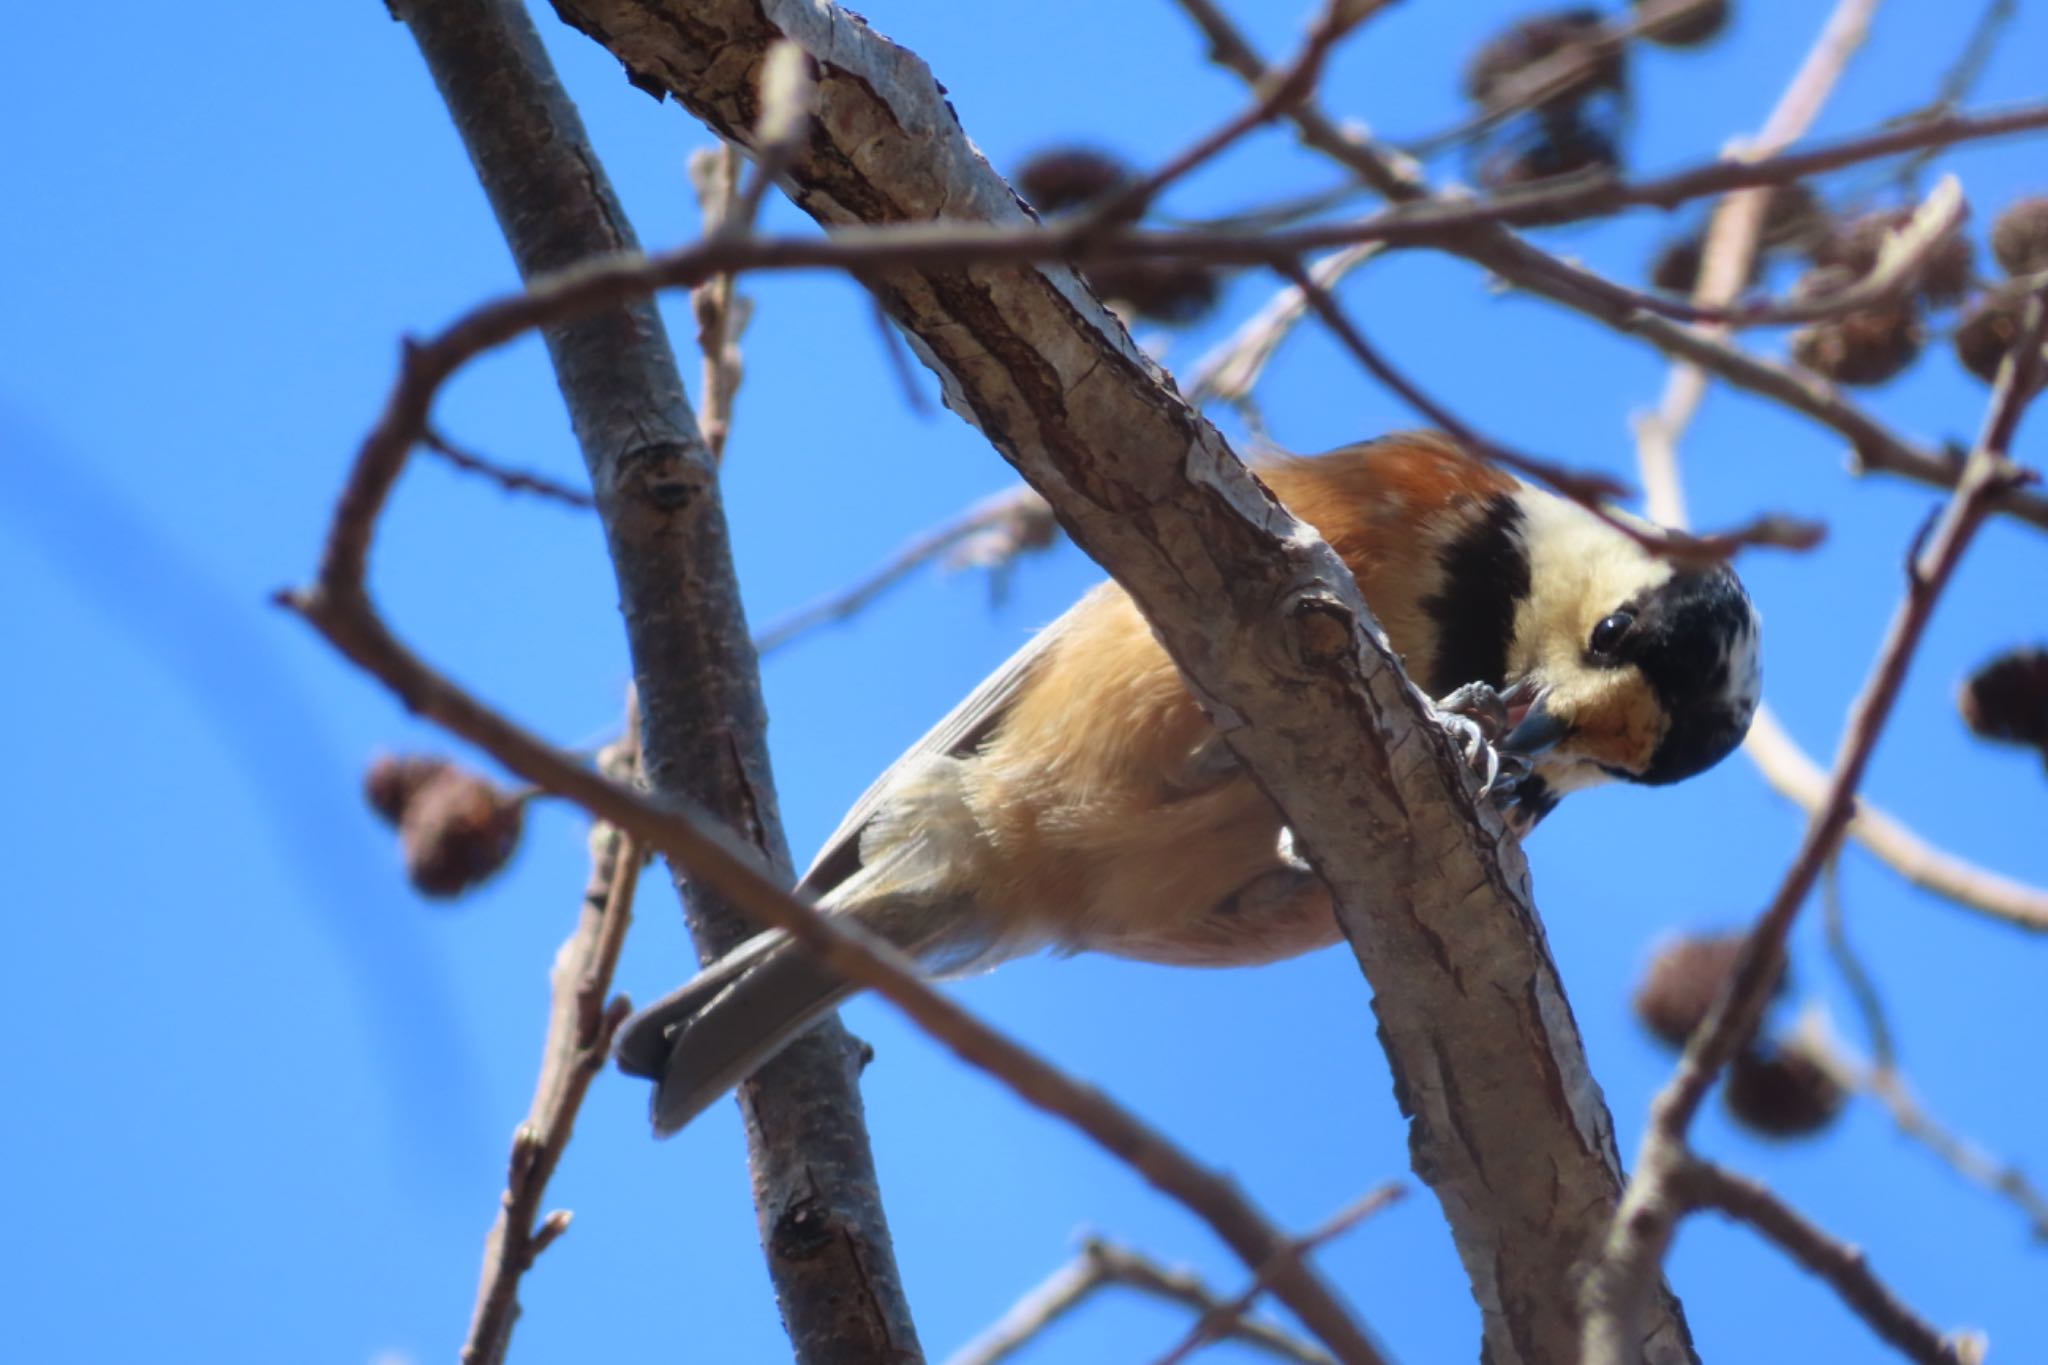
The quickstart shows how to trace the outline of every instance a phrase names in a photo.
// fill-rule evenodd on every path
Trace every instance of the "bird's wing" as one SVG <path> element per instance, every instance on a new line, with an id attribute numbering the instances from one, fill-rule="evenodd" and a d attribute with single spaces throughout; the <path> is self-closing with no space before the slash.
<path id="1" fill-rule="evenodd" d="M 998 727 L 1013 703 L 1066 632 L 1074 613 L 1072 609 L 1044 628 L 997 669 L 886 770 L 854 804 L 821 849 L 799 885 L 799 892 L 822 897 L 860 867 L 860 836 L 886 798 L 893 784 L 905 770 L 933 756 L 963 757 L 972 753 Z"/>

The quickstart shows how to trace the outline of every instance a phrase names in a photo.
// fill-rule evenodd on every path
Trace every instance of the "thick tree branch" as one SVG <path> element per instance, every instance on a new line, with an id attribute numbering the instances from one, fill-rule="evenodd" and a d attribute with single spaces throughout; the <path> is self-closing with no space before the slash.
<path id="1" fill-rule="evenodd" d="M 1368 978 L 1421 1171 L 1441 1199 L 1479 1302 L 1492 1361 L 1572 1361 L 1578 1345 L 1572 1268 L 1591 1252 L 1620 1185 L 1612 1131 L 1530 901 L 1521 850 L 1475 795 L 1416 692 L 1387 655 L 1342 564 L 1279 509 L 1066 268 L 929 266 L 868 271 L 866 280 L 945 383 L 949 404 L 972 420 L 1050 501 L 1069 532 L 1131 591 L 1233 745 L 1274 796 L 1335 893 Z M 820 115 L 809 147 L 792 160 L 787 177 L 796 202 L 827 225 L 966 219 L 1013 226 L 1026 221 L 1013 193 L 972 149 L 924 65 L 839 8 L 794 0 L 562 0 L 557 9 L 612 48 L 642 83 L 672 94 L 724 136 L 745 140 L 752 117 L 752 78 L 769 44 L 786 34 L 817 60 Z M 1660 1309 L 1659 1358 L 1690 1358 L 1675 1303 Z"/>
<path id="2" fill-rule="evenodd" d="M 765 711 L 734 571 L 714 460 L 699 435 L 660 316 L 650 298 L 621 296 L 609 307 L 553 322 L 544 336 L 586 462 L 615 571 L 642 718 L 643 773 L 657 796 L 689 797 L 741 832 L 781 877 L 791 875 L 764 739 Z M 895 1264 L 858 1096 L 858 1045 L 830 1021 L 781 1055 L 742 1090 L 761 1234 L 784 1323 L 804 1365 L 919 1359 L 916 1333 Z M 514 0 L 407 0 L 396 7 L 417 40 L 459 130 L 523 276 L 529 279 L 638 246 L 522 4 Z M 754 932 L 754 922 L 710 892 L 691 886 L 684 900 L 698 952 L 710 960 Z"/>

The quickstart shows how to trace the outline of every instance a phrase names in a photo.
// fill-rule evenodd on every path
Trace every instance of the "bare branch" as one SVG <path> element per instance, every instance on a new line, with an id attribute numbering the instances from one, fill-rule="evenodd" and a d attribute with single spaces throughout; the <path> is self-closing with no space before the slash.
<path id="1" fill-rule="evenodd" d="M 1810 153 L 1728 160 L 1626 188 L 1611 182 L 1569 183 L 1494 200 L 1488 209 L 1431 195 L 1413 162 L 1333 120 L 1312 103 L 1303 102 L 1288 114 L 1303 144 L 1353 172 L 1364 183 L 1394 202 L 1393 208 L 1356 226 L 1375 228 L 1334 240 L 1326 231 L 1267 235 L 1268 250 L 1292 252 L 1367 240 L 1403 245 L 1405 231 L 1420 223 L 1473 229 L 1462 233 L 1436 233 L 1428 243 L 1479 264 L 1508 282 L 1652 344 L 1741 388 L 1769 398 L 1848 437 L 1859 471 L 1884 472 L 1941 488 L 1956 487 L 1957 463 L 1902 438 L 1811 371 L 1760 360 L 1703 329 L 1681 326 L 1645 310 L 1650 297 L 1547 254 L 1505 229 L 1569 220 L 1582 211 L 1608 212 L 1635 203 L 1676 204 L 1684 199 L 1792 181 L 1877 154 L 1944 142 L 1943 136 L 1920 142 L 1950 121 L 1938 118 Z M 1265 63 L 1211 0 L 1177 0 L 1204 31 L 1213 60 L 1254 85 L 1265 76 Z M 2048 499 L 2008 489 L 1999 498 L 1998 509 L 2048 528 Z M 2048 106 L 2034 106 L 2018 116 L 2028 129 L 2048 124 L 2033 122 Z M 1844 26 L 1823 35 L 1823 49 L 1836 51 Z M 1783 130 L 1806 98 L 1802 95 L 1775 124 Z M 1658 521 L 1683 522 L 1652 511 Z"/>
<path id="2" fill-rule="evenodd" d="M 2033 1238 L 2048 1243 L 2048 1193 L 2044 1193 L 2018 1165 L 1996 1157 L 1936 1119 L 1922 1104 L 1895 1063 L 1865 1061 L 1840 1038 L 1819 1010 L 1810 1010 L 1800 1019 L 1796 1037 L 1809 1055 L 1845 1090 L 1870 1096 L 1885 1108 L 1900 1133 L 1921 1144 L 1960 1176 L 2008 1200 L 2026 1219 Z"/>
<path id="3" fill-rule="evenodd" d="M 587 312 L 549 318 L 544 339 L 599 505 L 641 712 L 643 773 L 662 799 L 688 799 L 744 834 L 767 865 L 792 876 L 765 741 L 765 709 L 734 568 L 716 466 L 696 426 L 661 315 L 650 298 L 628 291 Z M 804 1365 L 851 1365 L 884 1356 L 914 1363 L 921 1354 L 894 1255 L 860 1107 L 857 1045 L 834 1020 L 826 1020 L 759 1072 L 740 1093 L 767 1268 L 795 1356 Z M 421 48 L 525 281 L 637 251 L 635 236 L 521 0 L 407 0 L 396 6 Z M 419 432 L 386 428 L 396 443 L 368 462 L 379 470 L 343 495 L 360 520 L 330 539 L 325 558 L 359 594 L 374 516 Z M 679 888 L 697 951 L 713 958 L 755 931 L 752 920 L 702 887 Z M 784 1226 L 793 1207 L 830 1236 L 792 1238 Z"/>
<path id="4" fill-rule="evenodd" d="M 1198 362 L 1187 378 L 1186 387 L 1190 401 L 1198 404 L 1213 399 L 1244 409 L 1252 402 L 1253 391 L 1279 347 L 1310 311 L 1305 293 L 1291 283 Z M 1378 243 L 1366 243 L 1334 251 L 1308 266 L 1309 278 L 1326 290 L 1333 289 L 1349 273 L 1384 250 Z"/>
<path id="5" fill-rule="evenodd" d="M 459 447 L 435 429 L 429 427 L 421 434 L 421 444 L 457 469 L 484 477 L 507 491 L 528 493 L 580 509 L 595 507 L 595 499 L 588 493 L 557 482 L 544 476 L 508 467 Z"/>
<path id="6" fill-rule="evenodd" d="M 1912 1310 L 1878 1278 L 1859 1249 L 1839 1241 L 1779 1199 L 1766 1186 L 1696 1159 L 1683 1167 L 1679 1177 L 1680 1194 L 1691 1208 L 1712 1208 L 1752 1227 L 1811 1273 L 1826 1281 L 1875 1334 L 1921 1365 L 1978 1365 L 1985 1353 L 1981 1341 L 1946 1337 Z"/>
<path id="7" fill-rule="evenodd" d="M 2017 0 L 1991 0 L 1982 10 L 1962 50 L 1941 81 L 1936 95 L 1924 112 L 1924 116 L 1933 117 L 1952 112 L 1958 108 L 1983 75 L 1998 47 L 2005 27 L 2017 14 Z M 1919 174 L 1939 152 L 1939 148 L 1926 148 L 1908 157 L 1896 168 L 1895 178 L 1905 192 L 1912 193 Z"/>
<path id="8" fill-rule="evenodd" d="M 1879 0 L 1839 0 L 1824 30 L 1742 159 L 1753 159 L 1777 153 L 1806 132 L 1856 50 L 1862 45 Z M 1725 305 L 1738 294 L 1749 276 L 1761 233 L 1769 196 L 1759 190 L 1730 195 L 1716 210 L 1703 245 L 1694 303 L 1712 306 Z M 1675 460 L 1675 448 L 1706 390 L 1707 370 L 1689 356 L 1673 367 L 1656 415 L 1638 426 L 1639 458 L 1646 462 Z M 1675 486 L 1675 476 L 1660 472 L 1655 482 Z M 1653 516 L 1664 520 L 1653 501 Z M 1682 506 L 1675 521 L 1683 525 Z"/>
<path id="9" fill-rule="evenodd" d="M 980 502 L 955 519 L 916 536 L 877 570 L 849 587 L 795 611 L 765 626 L 756 637 L 756 649 L 765 656 L 820 626 L 850 619 L 925 565 L 945 555 L 1000 572 L 1021 555 L 1050 547 L 1058 530 L 1044 499 L 1030 488 L 1016 488 Z"/>
<path id="10" fill-rule="evenodd" d="M 389 633 L 357 579 L 323 574 L 313 589 L 279 595 L 279 601 L 305 618 L 341 653 L 390 688 L 410 709 L 480 748 L 536 786 L 575 803 L 666 857 L 693 880 L 745 912 L 755 923 L 784 929 L 830 970 L 884 998 L 965 1061 L 1005 1084 L 1028 1103 L 1069 1123 L 1202 1219 L 1254 1272 L 1274 1264 L 1272 1290 L 1345 1365 L 1379 1365 L 1383 1358 L 1321 1278 L 1295 1258 L 1276 1258 L 1288 1241 L 1225 1176 L 1201 1166 L 1166 1137 L 1095 1088 L 1076 1081 L 1013 1039 L 988 1025 L 922 980 L 913 964 L 887 943 L 794 897 L 760 868 L 760 855 L 679 795 L 658 802 L 597 772 L 521 728 L 432 670 Z M 374 506 L 383 500 L 363 485 L 394 480 L 403 464 L 386 467 L 365 458 L 358 463 L 339 508 Z"/>
<path id="11" fill-rule="evenodd" d="M 996 1365 L 1030 1343 L 1101 1289 L 1120 1285 L 1205 1314 L 1225 1305 L 1220 1296 L 1192 1272 L 1169 1269 L 1133 1250 L 1091 1236 L 1077 1256 L 1016 1302 L 996 1323 L 949 1358 L 945 1365 Z M 1329 1365 L 1330 1357 L 1322 1350 L 1267 1321 L 1239 1315 L 1223 1329 L 1227 1338 L 1297 1365 Z"/>
<path id="12" fill-rule="evenodd" d="M 1280 267 L 1309 306 L 1367 370 L 1413 408 L 1489 460 L 1543 481 L 1653 552 L 1689 562 L 1725 559 L 1745 546 L 1770 546 L 1800 550 L 1813 549 L 1824 537 L 1824 527 L 1780 514 L 1761 517 L 1736 530 L 1700 538 L 1678 528 L 1648 528 L 1611 512 L 1604 503 L 1628 491 L 1607 477 L 1574 471 L 1505 446 L 1477 432 L 1407 379 L 1363 337 L 1330 293 L 1297 266 Z"/>
<path id="13" fill-rule="evenodd" d="M 1158 1360 L 1155 1365 L 1178 1365 L 1203 1347 L 1230 1334 L 1243 1321 L 1259 1297 L 1270 1287 L 1274 1276 L 1309 1253 L 1348 1232 L 1404 1196 L 1406 1188 L 1394 1181 L 1371 1190 L 1310 1232 L 1287 1243 L 1257 1274 L 1249 1286 L 1227 1302 L 1218 1302 L 1207 1309 L 1182 1340 Z"/>
<path id="14" fill-rule="evenodd" d="M 1656 1097 L 1627 1192 L 1615 1215 L 1605 1251 L 1589 1285 L 1586 1365 L 1622 1365 L 1635 1359 L 1644 1297 L 1681 1213 L 1674 1186 L 1688 1160 L 1686 1133 L 1712 1082 L 1754 1028 L 1768 1000 L 1791 924 L 1825 863 L 1835 855 L 1853 813 L 1855 794 L 1899 694 L 1931 614 L 2000 491 L 2024 478 L 2006 459 L 2007 446 L 2035 386 L 2048 310 L 2038 293 L 2030 303 L 2017 348 L 2000 372 L 1981 439 L 1965 465 L 1956 491 L 1910 566 L 1907 588 L 1867 681 L 1851 709 L 1847 730 L 1827 791 L 1778 892 L 1754 927 L 1728 983 L 1691 1040 L 1670 1082 Z"/>
<path id="15" fill-rule="evenodd" d="M 759 110 L 751 142 L 755 160 L 754 173 L 738 190 L 729 213 L 721 219 L 720 233 L 742 237 L 751 234 L 764 197 L 800 149 L 816 111 L 816 88 L 807 57 L 797 43 L 783 42 L 770 47 L 761 65 L 758 80 Z"/>
<path id="16" fill-rule="evenodd" d="M 614 1032 L 630 1010 L 624 998 L 608 999 L 645 855 L 636 841 L 608 824 L 598 823 L 590 834 L 592 866 L 578 923 L 557 954 L 551 976 L 552 1006 L 540 1073 L 529 1114 L 515 1134 L 508 1184 L 486 1244 L 482 1281 L 470 1331 L 461 1352 L 462 1365 L 502 1365 L 519 1311 L 518 1292 L 521 1278 L 544 1249 L 568 1227 L 569 1215 L 559 1210 L 534 1223 L 549 1182 L 569 1142 L 584 1095 L 609 1058 Z M 598 769 L 613 781 L 628 786 L 637 781 L 637 718 L 629 707 L 625 736 L 599 755 Z"/>
<path id="17" fill-rule="evenodd" d="M 736 395 L 745 374 L 739 340 L 751 319 L 752 301 L 738 292 L 734 275 L 722 272 L 690 291 L 702 361 L 699 421 L 706 445 L 715 460 L 722 460 Z M 692 152 L 688 164 L 689 177 L 698 198 L 706 236 L 715 235 L 734 212 L 739 192 L 740 152 L 728 143 Z"/>
<path id="18" fill-rule="evenodd" d="M 1842 888 L 1841 861 L 1839 854 L 1825 865 L 1821 881 L 1825 938 L 1829 954 L 1860 1016 L 1879 1065 L 1887 1070 L 1896 1066 L 1898 1057 L 1895 1039 L 1882 994 L 1872 973 L 1849 939 Z"/>
<path id="19" fill-rule="evenodd" d="M 2048 932 L 2048 889 L 2028 885 L 1983 868 L 1930 844 L 1896 817 L 1860 798 L 1849 827 L 1849 836 L 1909 882 L 1961 905 L 2033 932 Z M 1823 804 L 1828 777 L 1786 730 L 1768 706 L 1759 709 L 1744 748 L 1770 786 L 1811 814 Z"/>

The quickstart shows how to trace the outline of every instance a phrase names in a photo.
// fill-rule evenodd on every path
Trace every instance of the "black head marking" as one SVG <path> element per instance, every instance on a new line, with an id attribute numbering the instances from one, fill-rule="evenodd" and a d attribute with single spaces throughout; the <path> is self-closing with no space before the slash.
<path id="1" fill-rule="evenodd" d="M 1540 774 L 1530 773 L 1514 783 L 1503 803 L 1507 813 L 1509 824 L 1520 835 L 1525 836 L 1561 802 L 1561 794 L 1552 789 L 1547 779 Z"/>
<path id="2" fill-rule="evenodd" d="M 1717 567 L 1702 571 L 1681 571 L 1631 605 L 1639 621 L 1619 651 L 1621 660 L 1637 665 L 1656 693 L 1671 725 L 1643 773 L 1623 775 L 1642 783 L 1667 785 L 1710 769 L 1740 744 L 1747 732 L 1760 696 L 1757 616 L 1744 589 L 1731 571 Z"/>
<path id="3" fill-rule="evenodd" d="M 1441 697 L 1470 682 L 1504 687 L 1517 607 L 1532 591 L 1529 560 L 1520 535 L 1525 515 L 1512 493 L 1501 493 L 1487 500 L 1482 515 L 1439 553 L 1443 578 L 1440 590 L 1420 604 L 1438 629 L 1436 651 L 1427 685 L 1432 695 Z"/>

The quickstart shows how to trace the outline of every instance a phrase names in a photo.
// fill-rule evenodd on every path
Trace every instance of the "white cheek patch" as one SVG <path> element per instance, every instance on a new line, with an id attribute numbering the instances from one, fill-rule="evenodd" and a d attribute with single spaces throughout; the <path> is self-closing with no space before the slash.
<path id="1" fill-rule="evenodd" d="M 1577 662 L 1596 623 L 1615 608 L 1660 586 L 1673 576 L 1673 567 L 1579 505 L 1532 489 L 1521 498 L 1525 520 L 1521 531 L 1530 567 L 1531 593 L 1518 609 L 1515 624 L 1516 655 L 1510 662 L 1511 673 L 1564 670 Z"/>

